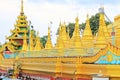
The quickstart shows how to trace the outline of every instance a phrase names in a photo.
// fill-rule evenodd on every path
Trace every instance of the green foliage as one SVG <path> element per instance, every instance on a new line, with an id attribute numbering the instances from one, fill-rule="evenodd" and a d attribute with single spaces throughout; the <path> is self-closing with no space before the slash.
<path id="1" fill-rule="evenodd" d="M 100 16 L 98 12 L 97 14 L 96 14 L 92 16 L 91 15 L 90 21 L 90 25 L 92 32 L 93 35 L 96 35 L 97 31 L 98 33 L 99 23 L 99 18 Z M 71 39 L 74 29 L 75 23 L 70 23 L 67 25 L 67 29 L 68 27 L 70 32 L 69 33 Z M 83 29 L 84 30 L 86 25 L 86 21 L 85 23 L 83 23 L 79 25 L 79 29 Z M 107 21 L 105 21 L 107 26 L 108 25 L 111 23 Z"/>
<path id="2" fill-rule="evenodd" d="M 90 21 L 90 25 L 92 32 L 93 35 L 96 35 L 97 31 L 98 33 L 99 23 L 99 18 L 100 16 L 98 12 L 97 14 L 96 14 L 92 16 L 91 15 Z"/>
<path id="3" fill-rule="evenodd" d="M 73 33 L 75 24 L 74 23 L 70 23 L 67 25 L 67 30 L 66 28 L 67 32 L 69 27 L 69 35 L 71 39 Z"/>
<path id="4" fill-rule="evenodd" d="M 44 48 L 47 41 L 48 36 L 46 35 L 42 37 L 40 37 L 41 44 L 42 42 L 42 44 Z"/>

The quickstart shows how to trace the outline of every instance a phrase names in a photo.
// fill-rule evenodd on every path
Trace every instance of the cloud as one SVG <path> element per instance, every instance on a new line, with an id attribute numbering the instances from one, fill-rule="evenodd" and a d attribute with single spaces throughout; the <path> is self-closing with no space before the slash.
<path id="1" fill-rule="evenodd" d="M 113 5 L 118 4 L 119 4 L 120 1 L 118 0 L 108 0 L 110 1 L 104 0 L 27 0 L 28 2 L 35 3 L 39 3 L 37 4 L 41 3 L 42 4 L 46 2 L 50 3 L 54 4 L 52 3 L 59 4 L 79 4 L 83 5 L 81 4 L 86 5 L 90 5 L 99 4 L 97 5 L 102 4 L 113 4 L 111 5 L 115 4 Z"/>

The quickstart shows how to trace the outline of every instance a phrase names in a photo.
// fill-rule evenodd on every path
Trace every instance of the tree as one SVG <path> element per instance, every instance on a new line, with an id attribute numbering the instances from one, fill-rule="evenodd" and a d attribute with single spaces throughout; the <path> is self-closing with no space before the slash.
<path id="1" fill-rule="evenodd" d="M 47 41 L 48 36 L 46 35 L 42 37 L 40 37 L 41 44 L 42 42 L 42 44 L 44 48 Z"/>
<path id="2" fill-rule="evenodd" d="M 70 23 L 67 25 L 67 30 L 66 28 L 67 32 L 69 28 L 69 35 L 71 39 L 73 33 L 75 24 L 74 23 Z"/>
<path id="3" fill-rule="evenodd" d="M 90 25 L 92 32 L 93 35 L 96 35 L 97 31 L 98 33 L 99 23 L 99 18 L 100 16 L 98 12 L 97 14 L 96 14 L 90 18 Z"/>

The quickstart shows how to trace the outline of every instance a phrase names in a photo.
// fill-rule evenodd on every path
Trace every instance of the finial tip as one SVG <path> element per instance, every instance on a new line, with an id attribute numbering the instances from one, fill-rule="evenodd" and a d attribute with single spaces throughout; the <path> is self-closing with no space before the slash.
<path id="1" fill-rule="evenodd" d="M 77 23 L 79 21 L 78 16 L 77 16 L 75 20 Z"/>
<path id="2" fill-rule="evenodd" d="M 23 4 L 23 0 L 21 0 L 21 14 L 24 14 L 23 7 L 24 9 Z"/>
<path id="3" fill-rule="evenodd" d="M 89 14 L 87 12 L 87 18 L 89 18 Z"/>

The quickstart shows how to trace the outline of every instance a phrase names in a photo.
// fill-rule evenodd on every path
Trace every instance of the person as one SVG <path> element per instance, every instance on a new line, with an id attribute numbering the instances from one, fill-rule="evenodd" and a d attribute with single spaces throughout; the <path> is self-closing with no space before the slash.
<path id="1" fill-rule="evenodd" d="M 4 77 L 3 73 L 1 76 L 1 79 L 5 78 Z"/>

